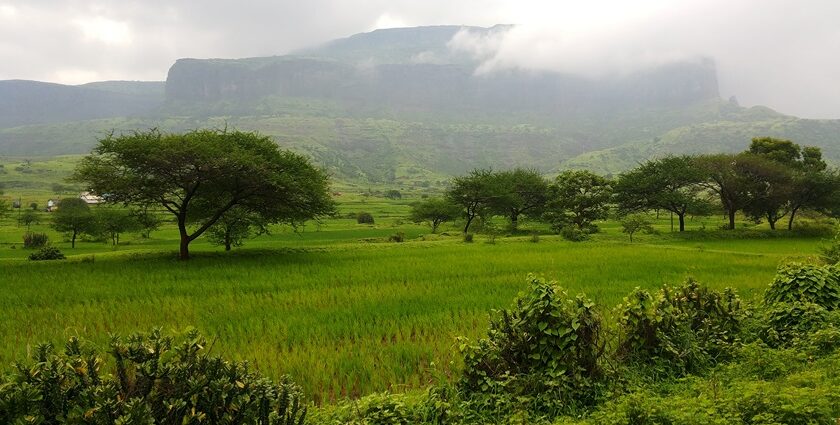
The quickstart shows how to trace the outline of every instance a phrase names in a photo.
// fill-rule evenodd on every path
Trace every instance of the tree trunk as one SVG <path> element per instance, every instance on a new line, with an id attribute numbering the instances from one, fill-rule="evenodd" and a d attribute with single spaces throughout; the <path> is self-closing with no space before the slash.
<path id="1" fill-rule="evenodd" d="M 77 233 L 74 229 L 71 239 L 71 248 L 74 249 L 75 247 L 75 242 L 77 237 Z"/>
<path id="2" fill-rule="evenodd" d="M 771 229 L 772 230 L 776 230 L 776 221 L 778 220 L 772 220 L 768 218 L 768 222 Z"/>
<path id="3" fill-rule="evenodd" d="M 231 249 L 231 238 L 229 233 L 225 235 L 225 241 L 224 239 L 225 245 L 225 251 L 230 251 Z"/>
<path id="4" fill-rule="evenodd" d="M 792 226 L 794 222 L 794 218 L 798 210 L 798 207 L 797 207 L 791 210 L 790 216 L 788 222 L 788 230 L 792 230 Z"/>
<path id="5" fill-rule="evenodd" d="M 730 230 L 734 230 L 736 226 L 735 227 L 735 222 L 736 210 L 734 209 L 730 209 L 728 210 L 729 228 Z"/>
<path id="6" fill-rule="evenodd" d="M 685 230 L 685 213 L 681 213 L 683 214 L 678 214 L 679 224 L 679 232 L 684 232 Z"/>
<path id="7" fill-rule="evenodd" d="M 511 213 L 510 218 L 509 216 L 511 231 L 516 231 L 518 227 L 518 213 Z"/>
<path id="8" fill-rule="evenodd" d="M 475 216 L 468 216 L 467 219 L 464 229 L 464 233 L 465 235 L 468 231 L 469 227 Z"/>
<path id="9" fill-rule="evenodd" d="M 189 260 L 189 246 L 190 240 L 189 235 L 187 232 L 185 221 L 185 217 L 181 216 L 178 220 L 178 225 L 180 237 L 180 245 L 179 260 Z"/>

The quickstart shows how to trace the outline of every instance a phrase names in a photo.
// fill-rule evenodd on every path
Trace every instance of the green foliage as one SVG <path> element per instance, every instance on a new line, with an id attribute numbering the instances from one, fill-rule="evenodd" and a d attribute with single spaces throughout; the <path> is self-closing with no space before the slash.
<path id="1" fill-rule="evenodd" d="M 472 233 L 464 233 L 463 236 L 463 242 L 466 243 L 472 243 L 474 239 L 474 234 Z"/>
<path id="2" fill-rule="evenodd" d="M 498 192 L 499 188 L 496 184 L 494 174 L 491 170 L 481 169 L 475 169 L 465 176 L 457 177 L 452 180 L 450 189 L 446 192 L 446 199 L 453 204 L 459 206 L 465 219 L 465 226 L 463 232 L 468 234 L 470 225 L 477 218 L 482 218 L 490 215 L 493 200 L 498 197 Z"/>
<path id="3" fill-rule="evenodd" d="M 26 232 L 23 236 L 23 242 L 24 248 L 38 248 L 45 247 L 48 243 L 49 238 L 47 234 L 43 233 Z"/>
<path id="4" fill-rule="evenodd" d="M 428 222 L 432 228 L 432 233 L 436 233 L 437 229 L 442 223 L 454 220 L 460 216 L 461 210 L 458 205 L 453 204 L 444 198 L 429 198 L 411 206 L 410 218 L 414 223 Z"/>
<path id="5" fill-rule="evenodd" d="M 405 241 L 405 233 L 403 232 L 399 232 L 389 236 L 388 240 L 391 242 L 401 243 Z"/>
<path id="6" fill-rule="evenodd" d="M 648 161 L 629 171 L 620 175 L 614 186 L 615 200 L 622 214 L 662 209 L 673 213 L 679 218 L 679 231 L 685 231 L 685 214 L 704 215 L 712 208 L 703 196 L 701 183 L 704 177 L 694 158 L 689 156 L 668 156 L 660 159 Z"/>
<path id="7" fill-rule="evenodd" d="M 58 248 L 49 246 L 44 246 L 37 251 L 32 253 L 27 258 L 32 261 L 55 260 L 62 260 L 66 258 L 65 256 Z"/>
<path id="8" fill-rule="evenodd" d="M 528 291 L 515 300 L 511 310 L 498 310 L 491 319 L 487 337 L 474 343 L 461 339 L 460 350 L 464 356 L 464 372 L 460 383 L 467 392 L 533 397 L 544 409 L 565 410 L 593 403 L 597 395 L 598 383 L 603 375 L 599 361 L 603 353 L 600 317 L 591 301 L 582 295 L 572 298 L 554 282 L 531 276 Z"/>
<path id="9" fill-rule="evenodd" d="M 683 375 L 703 371 L 719 362 L 730 359 L 734 352 L 734 345 L 738 342 L 742 319 L 745 314 L 738 296 L 729 288 L 722 292 L 715 291 L 689 279 L 684 285 L 674 288 L 664 286 L 655 296 L 646 290 L 636 289 L 616 308 L 621 337 L 617 351 L 618 356 L 631 364 L 649 365 L 655 373 Z"/>
<path id="10" fill-rule="evenodd" d="M 157 204 L 172 214 L 177 221 L 180 235 L 180 259 L 189 259 L 189 243 L 199 237 L 230 209 L 237 207 L 262 217 L 265 222 L 294 224 L 332 213 L 335 207 L 328 190 L 328 176 L 310 164 L 306 157 L 289 151 L 282 151 L 271 138 L 252 133 L 222 130 L 196 130 L 181 134 L 164 134 L 156 130 L 125 135 L 110 135 L 99 142 L 93 153 L 82 160 L 72 178 L 86 185 L 92 193 L 106 194 L 109 202 L 145 206 Z"/>
<path id="11" fill-rule="evenodd" d="M 633 241 L 633 235 L 640 231 L 647 233 L 652 233 L 655 231 L 651 224 L 650 220 L 646 216 L 639 214 L 631 214 L 622 218 L 620 222 L 622 227 L 622 233 L 628 234 L 631 244 Z"/>
<path id="12" fill-rule="evenodd" d="M 524 215 L 537 218 L 541 216 L 549 195 L 547 182 L 537 170 L 532 169 L 514 168 L 516 169 L 492 173 L 493 184 L 497 189 L 497 193 L 490 201 L 490 207 L 494 213 L 507 217 L 511 229 L 516 231 L 520 216 Z"/>
<path id="13" fill-rule="evenodd" d="M 398 190 L 392 189 L 387 191 L 386 190 L 385 196 L 386 198 L 394 200 L 398 200 L 402 198 L 402 193 Z"/>
<path id="14" fill-rule="evenodd" d="M 840 264 L 840 229 L 839 227 L 836 233 L 833 238 L 829 241 L 827 245 L 820 247 L 821 255 L 822 259 L 828 264 L 833 264 L 837 265 Z"/>
<path id="15" fill-rule="evenodd" d="M 559 173 L 549 190 L 549 200 L 546 205 L 544 217 L 551 225 L 554 230 L 558 232 L 565 227 L 572 226 L 584 232 L 591 232 L 598 227 L 592 222 L 608 218 L 609 204 L 611 196 L 611 184 L 607 179 L 586 170 L 571 170 Z"/>
<path id="16" fill-rule="evenodd" d="M 207 237 L 211 244 L 220 246 L 224 246 L 226 251 L 230 251 L 233 246 L 239 247 L 243 245 L 244 240 L 269 233 L 268 224 L 260 215 L 247 211 L 242 208 L 235 207 L 227 211 L 227 212 L 207 230 Z"/>
<path id="17" fill-rule="evenodd" d="M 356 220 L 358 224 L 374 224 L 374 218 L 372 214 L 368 212 L 360 212 L 356 214 Z"/>
<path id="18" fill-rule="evenodd" d="M 275 384 L 250 371 L 247 363 L 231 363 L 208 354 L 207 341 L 194 330 L 177 342 L 156 330 L 147 335 L 133 335 L 125 340 L 113 337 L 108 352 L 114 364 L 113 374 L 103 373 L 104 359 L 93 349 L 72 338 L 66 344 L 63 352 L 57 353 L 51 344 L 38 345 L 31 364 L 18 364 L 15 372 L 0 383 L 0 423 L 30 423 L 147 424 L 186 424 L 209 423 L 281 425 L 302 425 L 306 414 L 298 388 L 287 379 Z"/>
<path id="19" fill-rule="evenodd" d="M 764 304 L 771 305 L 777 303 L 812 303 L 830 311 L 840 309 L 840 269 L 834 266 L 823 266 L 799 263 L 788 263 L 779 267 L 776 276 L 764 295 Z"/>
<path id="20" fill-rule="evenodd" d="M 141 224 L 137 221 L 136 216 L 126 209 L 116 207 L 98 206 L 94 212 L 98 230 L 111 240 L 112 246 L 118 246 L 121 234 L 139 230 L 141 229 Z"/>
<path id="21" fill-rule="evenodd" d="M 36 225 L 40 223 L 40 216 L 36 211 L 32 210 L 27 210 L 22 212 L 18 221 L 19 224 L 26 227 L 28 231 L 32 225 Z"/>
<path id="22" fill-rule="evenodd" d="M 57 211 L 52 213 L 52 227 L 57 231 L 67 234 L 71 240 L 71 247 L 75 249 L 75 243 L 78 236 L 84 234 L 93 235 L 97 235 L 99 231 L 97 220 L 86 202 L 78 198 L 63 198 L 57 204 Z"/>
<path id="23" fill-rule="evenodd" d="M 564 239 L 573 242 L 581 242 L 590 239 L 590 234 L 588 231 L 582 230 L 572 226 L 567 225 L 562 227 L 559 231 L 560 236 Z"/>

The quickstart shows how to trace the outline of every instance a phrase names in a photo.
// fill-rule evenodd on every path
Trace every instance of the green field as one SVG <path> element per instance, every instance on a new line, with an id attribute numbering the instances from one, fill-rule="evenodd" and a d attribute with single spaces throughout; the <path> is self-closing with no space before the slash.
<path id="1" fill-rule="evenodd" d="M 298 232 L 282 227 L 229 253 L 200 240 L 194 244 L 195 259 L 185 263 L 174 260 L 178 236 L 169 224 L 146 240 L 131 235 L 116 250 L 103 242 L 83 241 L 74 250 L 47 227 L 48 213 L 43 213 L 43 223 L 32 230 L 49 232 L 52 241 L 68 255 L 68 261 L 35 264 L 24 259 L 28 252 L 20 247 L 22 230 L 8 217 L 0 229 L 0 341 L 0 362 L 5 368 L 43 341 L 61 342 L 75 334 L 104 346 L 109 333 L 125 334 L 157 327 L 176 333 L 195 326 L 215 341 L 213 351 L 233 359 L 246 359 L 271 378 L 289 373 L 317 403 L 385 390 L 400 391 L 428 386 L 433 369 L 453 374 L 460 367 L 454 339 L 460 335 L 476 337 L 485 332 L 489 310 L 508 306 L 512 298 L 526 286 L 525 277 L 530 271 L 559 281 L 572 292 L 585 292 L 597 302 L 611 308 L 635 286 L 655 289 L 666 283 L 676 284 L 691 276 L 715 288 L 735 286 L 748 298 L 764 290 L 782 259 L 816 254 L 820 239 L 787 237 L 752 240 L 683 239 L 669 235 L 667 220 L 657 222 L 661 235 L 643 235 L 630 245 L 615 223 L 602 223 L 603 231 L 588 242 L 573 243 L 545 234 L 534 244 L 529 236 L 500 236 L 491 244 L 486 236 L 478 236 L 473 244 L 463 243 L 455 226 L 445 226 L 444 235 L 428 235 L 428 228 L 404 222 L 409 200 L 395 201 L 346 193 L 339 202 L 342 213 L 367 210 L 376 216 L 377 225 L 357 225 L 353 219 L 332 219 L 318 225 L 311 223 Z M 386 242 L 388 235 L 405 232 L 405 243 Z"/>

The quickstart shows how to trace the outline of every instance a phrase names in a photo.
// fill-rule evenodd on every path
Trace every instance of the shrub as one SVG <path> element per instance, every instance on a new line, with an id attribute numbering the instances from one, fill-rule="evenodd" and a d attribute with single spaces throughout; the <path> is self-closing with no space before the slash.
<path id="1" fill-rule="evenodd" d="M 101 372 L 105 361 L 96 350 L 87 347 L 75 338 L 69 340 L 62 353 L 56 353 L 51 344 L 37 346 L 31 365 L 19 365 L 7 380 L 0 381 L 0 423 L 174 424 L 214 423 L 239 424 L 252 423 L 280 425 L 302 424 L 306 412 L 298 387 L 286 379 L 276 384 L 251 372 L 246 363 L 232 363 L 208 355 L 207 341 L 194 331 L 188 333 L 182 341 L 175 343 L 172 338 L 154 331 L 147 335 L 134 335 L 125 340 L 113 336 L 109 351 L 114 369 L 113 374 Z"/>
<path id="2" fill-rule="evenodd" d="M 23 236 L 23 240 L 24 248 L 29 248 L 31 249 L 45 247 L 48 242 L 48 238 L 47 234 L 41 233 L 26 232 Z"/>
<path id="3" fill-rule="evenodd" d="M 367 212 L 360 212 L 356 214 L 356 219 L 358 224 L 374 224 L 374 220 L 373 215 Z"/>
<path id="4" fill-rule="evenodd" d="M 589 239 L 589 233 L 572 226 L 566 226 L 561 228 L 559 233 L 563 239 L 574 242 L 579 242 L 584 241 Z"/>
<path id="5" fill-rule="evenodd" d="M 664 286 L 655 297 L 647 291 L 636 288 L 617 308 L 617 313 L 621 338 L 617 350 L 619 358 L 633 364 L 644 364 L 653 367 L 655 373 L 675 374 L 679 375 L 701 371 L 718 362 L 731 358 L 734 354 L 733 346 L 737 342 L 742 319 L 745 313 L 741 306 L 740 299 L 730 287 L 721 292 L 714 291 L 690 279 L 684 285 L 674 288 Z"/>
<path id="6" fill-rule="evenodd" d="M 404 242 L 405 238 L 405 236 L 404 232 L 399 232 L 390 236 L 389 237 L 389 242 L 393 242 L 400 243 Z"/>
<path id="7" fill-rule="evenodd" d="M 820 248 L 821 254 L 822 259 L 828 264 L 840 264 L 840 229 L 839 229 L 833 239 L 829 243 L 829 244 Z"/>
<path id="8" fill-rule="evenodd" d="M 814 303 L 828 310 L 834 310 L 840 308 L 840 269 L 835 266 L 822 266 L 810 264 L 790 263 L 779 267 L 775 278 L 764 295 L 764 302 L 768 305 L 776 303 Z"/>
<path id="9" fill-rule="evenodd" d="M 28 259 L 32 261 L 55 260 L 62 260 L 66 258 L 64 254 L 56 247 L 51 247 L 47 246 L 41 248 L 37 251 L 30 254 Z"/>
<path id="10" fill-rule="evenodd" d="M 531 232 L 530 241 L 530 242 L 534 243 L 538 243 L 540 240 L 540 236 L 538 232 L 534 231 L 535 232 Z"/>
<path id="11" fill-rule="evenodd" d="M 491 319 L 487 337 L 472 344 L 461 338 L 460 349 L 464 356 L 464 369 L 461 385 L 468 392 L 490 394 L 508 393 L 514 396 L 536 397 L 535 405 L 554 410 L 558 406 L 587 405 L 595 402 L 597 383 L 602 375 L 599 360 L 602 354 L 601 321 L 593 303 L 583 295 L 572 298 L 554 282 L 550 282 L 529 275 L 529 290 L 516 299 L 511 310 L 500 310 Z"/>
<path id="12" fill-rule="evenodd" d="M 464 233 L 463 236 L 463 241 L 466 243 L 472 243 L 474 239 L 474 235 L 471 233 Z"/>

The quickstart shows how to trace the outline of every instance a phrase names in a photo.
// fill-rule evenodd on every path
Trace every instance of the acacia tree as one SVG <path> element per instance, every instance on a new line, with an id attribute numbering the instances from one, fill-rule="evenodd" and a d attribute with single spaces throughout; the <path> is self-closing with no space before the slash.
<path id="1" fill-rule="evenodd" d="M 699 169 L 703 172 L 704 180 L 703 185 L 717 195 L 727 215 L 729 229 L 735 229 L 735 220 L 737 212 L 743 209 L 749 200 L 747 195 L 749 182 L 745 179 L 744 175 L 738 172 L 737 165 L 740 159 L 740 155 L 726 154 L 716 154 L 699 156 L 696 161 Z"/>
<path id="2" fill-rule="evenodd" d="M 776 222 L 789 213 L 789 201 L 793 190 L 791 169 L 784 164 L 756 154 L 742 154 L 736 164 L 736 170 L 742 177 L 745 183 L 747 200 L 744 207 L 745 213 L 757 222 L 761 219 L 766 219 L 771 229 L 776 230 Z"/>
<path id="3" fill-rule="evenodd" d="M 175 217 L 180 236 L 180 259 L 189 259 L 189 244 L 205 232 L 232 208 L 237 207 L 260 216 L 268 223 L 288 222 L 295 223 L 332 213 L 335 207 L 328 190 L 328 177 L 301 155 L 279 149 L 271 139 L 256 133 L 224 130 L 197 130 L 181 134 L 165 134 L 155 130 L 116 136 L 112 134 L 101 140 L 92 153 L 81 161 L 73 176 L 73 180 L 84 183 L 91 192 L 103 196 L 108 202 L 144 206 L 157 204 Z"/>
<path id="4" fill-rule="evenodd" d="M 458 177 L 453 180 L 451 188 L 447 191 L 446 196 L 447 200 L 452 203 L 459 206 L 466 221 L 463 232 L 467 233 L 472 222 L 478 217 L 483 217 L 489 214 L 493 200 L 498 196 L 498 188 L 495 183 L 494 175 L 491 170 L 477 169 L 472 171 L 466 176 Z"/>
<path id="5" fill-rule="evenodd" d="M 461 212 L 461 208 L 445 199 L 441 198 L 431 198 L 424 201 L 412 205 L 410 214 L 410 218 L 414 223 L 428 222 L 432 229 L 432 233 L 436 233 L 437 229 L 442 223 L 453 220 L 458 217 Z"/>
<path id="6" fill-rule="evenodd" d="M 208 230 L 207 234 L 211 244 L 224 246 L 226 251 L 230 251 L 233 246 L 239 247 L 243 245 L 245 239 L 246 239 L 269 233 L 268 224 L 260 215 L 246 211 L 242 208 L 234 207 L 225 214 L 214 224 Z"/>
<path id="7" fill-rule="evenodd" d="M 609 180 L 587 170 L 571 170 L 560 173 L 550 187 L 549 200 L 546 205 L 545 217 L 556 231 L 570 224 L 583 231 L 594 231 L 598 228 L 592 223 L 596 220 L 608 218 L 611 189 Z"/>
<path id="8" fill-rule="evenodd" d="M 678 217 L 680 233 L 685 230 L 685 214 L 706 214 L 710 208 L 708 201 L 701 196 L 703 176 L 702 172 L 696 166 L 694 158 L 689 156 L 668 156 L 660 159 L 648 161 L 636 168 L 621 175 L 614 187 L 615 199 L 622 215 L 630 213 L 651 210 L 668 210 Z"/>
<path id="9" fill-rule="evenodd" d="M 59 200 L 57 205 L 57 209 L 52 215 L 53 220 L 52 227 L 58 231 L 67 234 L 71 240 L 71 248 L 75 248 L 75 243 L 79 235 L 84 234 L 94 235 L 98 233 L 97 221 L 87 203 L 81 199 L 77 198 L 66 198 Z"/>
<path id="10" fill-rule="evenodd" d="M 538 171 L 531 169 L 516 168 L 516 169 L 494 173 L 492 179 L 496 188 L 497 196 L 491 199 L 491 208 L 497 214 L 505 216 L 509 221 L 511 230 L 517 230 L 519 217 L 523 215 L 534 217 L 539 217 L 542 213 L 548 198 L 548 184 Z"/>

